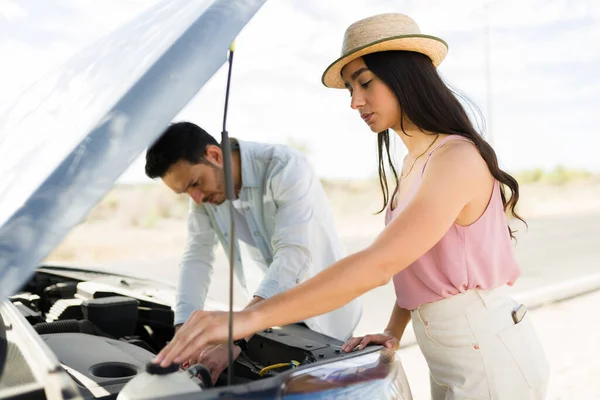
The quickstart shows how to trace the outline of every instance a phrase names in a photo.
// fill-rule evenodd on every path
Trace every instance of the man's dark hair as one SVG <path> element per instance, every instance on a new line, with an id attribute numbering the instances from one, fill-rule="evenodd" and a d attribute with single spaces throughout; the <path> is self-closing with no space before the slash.
<path id="1" fill-rule="evenodd" d="M 178 122 L 170 125 L 165 131 L 154 143 L 147 151 L 146 158 L 145 172 L 148 177 L 152 179 L 164 176 L 171 166 L 180 161 L 186 161 L 192 164 L 196 164 L 205 162 L 205 156 L 206 148 L 210 145 L 220 146 L 218 142 L 213 137 L 200 127 L 190 122 Z"/>

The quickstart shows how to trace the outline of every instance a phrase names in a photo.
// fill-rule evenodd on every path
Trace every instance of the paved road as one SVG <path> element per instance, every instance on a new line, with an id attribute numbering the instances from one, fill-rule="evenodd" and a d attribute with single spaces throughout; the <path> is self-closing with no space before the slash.
<path id="1" fill-rule="evenodd" d="M 600 272 L 600 213 L 594 214 L 532 219 L 528 221 L 530 227 L 526 232 L 524 226 L 518 225 L 516 253 L 523 272 L 522 276 L 514 287 L 514 292 L 523 292 L 548 286 L 590 274 Z M 393 286 L 390 284 L 371 291 L 363 296 L 363 317 L 357 329 L 356 334 L 382 330 L 387 322 L 394 300 Z M 135 275 L 149 276 L 175 284 L 176 281 L 178 258 L 166 258 L 142 263 L 126 263 L 109 266 L 113 269 Z M 219 249 L 217 256 L 218 263 L 213 274 L 213 284 L 208 296 L 225 301 L 228 297 L 228 271 L 223 251 Z M 345 245 L 349 252 L 359 251 L 369 244 L 373 236 L 346 238 Z M 236 306 L 241 307 L 246 301 L 236 284 Z"/>

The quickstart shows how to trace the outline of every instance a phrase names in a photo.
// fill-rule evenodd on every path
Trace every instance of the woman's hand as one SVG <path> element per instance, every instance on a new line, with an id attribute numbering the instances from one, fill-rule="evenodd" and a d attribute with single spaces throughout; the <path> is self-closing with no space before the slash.
<path id="1" fill-rule="evenodd" d="M 166 367 L 174 363 L 180 363 L 200 354 L 209 346 L 214 344 L 227 343 L 229 337 L 228 326 L 229 321 L 227 312 L 211 312 L 195 311 L 184 325 L 178 330 L 173 339 L 157 356 L 153 362 L 161 365 L 162 367 Z M 233 340 L 242 338 L 254 333 L 250 324 L 250 313 L 244 311 L 233 313 Z"/>
<path id="2" fill-rule="evenodd" d="M 382 345 L 389 349 L 397 350 L 399 347 L 399 340 L 392 336 L 387 333 L 380 334 L 367 335 L 363 337 L 356 337 L 350 338 L 342 347 L 343 352 L 352 352 L 358 345 L 358 349 L 361 350 L 365 348 L 369 344 L 375 344 Z"/>

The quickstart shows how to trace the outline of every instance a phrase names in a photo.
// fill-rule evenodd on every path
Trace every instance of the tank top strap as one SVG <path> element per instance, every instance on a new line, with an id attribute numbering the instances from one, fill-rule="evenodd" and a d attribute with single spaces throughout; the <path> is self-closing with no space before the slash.
<path id="1" fill-rule="evenodd" d="M 421 172 L 421 178 L 423 175 L 426 167 L 432 155 L 440 148 L 447 144 L 448 142 L 458 140 L 465 141 L 470 143 L 474 143 L 469 139 L 468 139 L 459 135 L 449 135 L 441 141 L 435 146 L 430 151 L 427 155 L 427 157 L 423 165 Z"/>

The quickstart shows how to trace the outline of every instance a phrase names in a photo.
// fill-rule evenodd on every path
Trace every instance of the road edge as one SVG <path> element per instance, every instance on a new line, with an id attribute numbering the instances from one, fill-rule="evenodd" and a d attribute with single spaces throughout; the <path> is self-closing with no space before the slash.
<path id="1" fill-rule="evenodd" d="M 600 290 L 600 273 L 586 275 L 556 284 L 550 285 L 542 288 L 531 290 L 525 292 L 513 294 L 512 297 L 519 302 L 524 304 L 529 310 L 533 310 L 572 299 L 578 297 Z M 411 322 L 409 322 L 401 341 L 400 348 L 403 349 L 417 344 Z"/>

